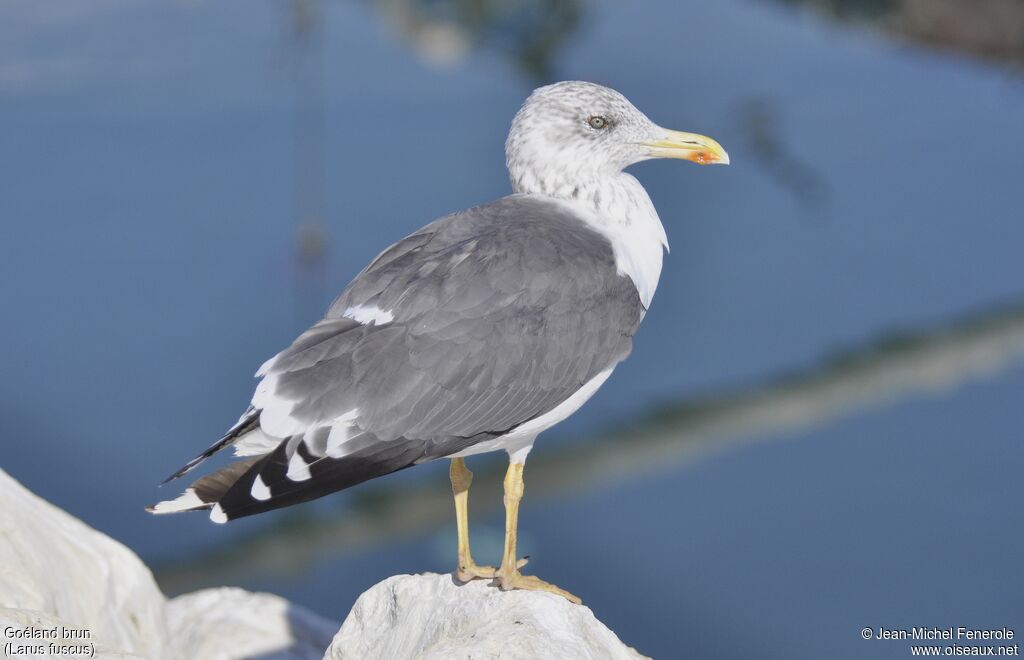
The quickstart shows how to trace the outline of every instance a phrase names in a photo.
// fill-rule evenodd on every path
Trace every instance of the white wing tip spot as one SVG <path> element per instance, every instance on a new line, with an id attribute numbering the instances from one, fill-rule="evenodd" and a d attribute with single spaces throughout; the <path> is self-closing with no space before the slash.
<path id="1" fill-rule="evenodd" d="M 362 324 L 368 324 L 372 322 L 378 325 L 388 324 L 394 320 L 394 316 L 391 311 L 381 309 L 380 307 L 373 305 L 356 305 L 345 310 L 343 316 Z"/>
<path id="2" fill-rule="evenodd" d="M 272 495 L 270 490 L 264 482 L 259 474 L 256 477 L 251 488 L 251 496 L 255 499 L 262 501 L 270 499 Z"/>
<path id="3" fill-rule="evenodd" d="M 154 514 L 166 514 L 193 510 L 207 506 L 208 504 L 200 499 L 193 488 L 187 488 L 181 495 L 172 500 L 162 501 L 154 505 L 147 510 Z"/>
<path id="4" fill-rule="evenodd" d="M 311 478 L 311 474 L 308 465 L 300 454 L 296 451 L 289 460 L 287 476 L 290 480 L 298 482 L 305 481 Z"/>
<path id="5" fill-rule="evenodd" d="M 226 523 L 228 519 L 226 515 L 223 511 L 219 503 L 213 507 L 210 513 L 210 520 L 215 523 L 220 524 Z"/>

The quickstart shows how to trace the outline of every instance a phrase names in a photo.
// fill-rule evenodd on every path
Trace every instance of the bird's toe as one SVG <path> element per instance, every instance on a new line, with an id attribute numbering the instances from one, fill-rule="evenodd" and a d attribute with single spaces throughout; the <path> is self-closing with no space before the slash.
<path id="1" fill-rule="evenodd" d="M 465 583 L 475 579 L 494 579 L 497 575 L 497 569 L 490 566 L 479 566 L 474 563 L 470 563 L 465 565 L 459 565 L 456 569 L 455 576 L 458 581 Z"/>
<path id="2" fill-rule="evenodd" d="M 501 573 L 497 576 L 499 586 L 503 591 L 518 590 L 543 591 L 563 597 L 578 605 L 582 605 L 582 600 L 568 591 L 542 580 L 535 576 L 521 574 L 518 569 L 512 572 Z"/>

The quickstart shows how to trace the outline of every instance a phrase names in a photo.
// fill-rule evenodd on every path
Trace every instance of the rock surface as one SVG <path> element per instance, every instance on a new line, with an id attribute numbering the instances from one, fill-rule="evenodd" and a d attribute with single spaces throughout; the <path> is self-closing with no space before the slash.
<path id="1" fill-rule="evenodd" d="M 623 643 L 584 606 L 579 606 L 553 594 L 519 591 L 503 592 L 480 579 L 461 586 L 449 575 L 423 574 L 394 576 L 379 583 L 360 596 L 325 655 L 325 660 L 390 660 L 394 659 L 445 660 L 496 658 L 508 660 L 533 660 L 538 658 L 634 660 L 645 657 Z"/>
<path id="2" fill-rule="evenodd" d="M 338 626 L 277 596 L 264 593 L 251 593 L 241 589 L 224 587 L 203 590 L 177 597 L 168 603 L 169 631 L 181 658 L 258 658 L 262 660 L 282 660 L 321 659 Z"/>
<path id="3" fill-rule="evenodd" d="M 165 600 L 147 567 L 127 548 L 31 493 L 4 472 L 0 470 L 0 607 L 48 615 L 73 627 L 89 630 L 97 645 L 158 660 L 170 657 L 164 608 Z"/>
<path id="4" fill-rule="evenodd" d="M 372 660 L 498 658 L 510 660 L 544 658 L 633 660 L 644 657 L 625 645 L 585 607 L 574 605 L 560 597 L 539 592 L 502 592 L 483 580 L 459 586 L 450 575 L 397 575 L 376 585 L 361 596 L 332 642 L 335 625 L 277 596 L 229 588 L 208 589 L 167 600 L 156 585 L 148 568 L 127 548 L 38 497 L 0 470 L 0 633 L 0 643 L 46 644 L 48 650 L 34 658 L 96 657 L 105 660 L 227 660 L 247 657 L 262 660 Z M 62 631 L 56 637 L 17 639 L 6 631 Z M 58 646 L 92 644 L 91 652 L 83 654 L 48 648 L 51 641 Z M 88 631 L 88 639 L 75 639 L 75 631 Z"/>
<path id="5" fill-rule="evenodd" d="M 213 660 L 257 657 L 263 660 L 312 660 L 321 658 L 335 629 L 335 625 L 272 594 L 254 594 L 238 589 L 209 589 L 166 601 L 149 570 L 132 551 L 38 497 L 0 469 L 0 633 L 7 629 L 45 631 L 62 628 L 89 631 L 90 640 L 66 640 L 70 644 L 94 643 L 95 657 L 110 660 L 145 658 L 152 660 Z M 8 634 L 0 634 L 0 648 L 8 642 L 49 643 L 50 639 L 10 639 Z M 29 657 L 89 657 L 85 655 L 50 651 Z"/>
<path id="6" fill-rule="evenodd" d="M 16 645 L 25 644 L 40 644 L 46 647 L 46 653 L 32 653 L 28 658 L 51 657 L 62 658 L 90 657 L 83 652 L 79 652 L 84 644 L 93 643 L 95 647 L 90 650 L 92 659 L 101 660 L 146 660 L 141 656 L 108 648 L 103 643 L 92 640 L 84 641 L 60 635 L 53 639 L 37 640 L 8 639 L 7 630 L 58 630 L 64 628 L 78 628 L 52 615 L 25 609 L 11 609 L 0 607 L 0 630 L 3 634 L 0 638 L 5 646 L 8 642 Z M 10 656 L 4 649 L 2 657 L 27 657 L 16 648 L 12 648 Z M 50 644 L 56 647 L 51 650 Z"/>

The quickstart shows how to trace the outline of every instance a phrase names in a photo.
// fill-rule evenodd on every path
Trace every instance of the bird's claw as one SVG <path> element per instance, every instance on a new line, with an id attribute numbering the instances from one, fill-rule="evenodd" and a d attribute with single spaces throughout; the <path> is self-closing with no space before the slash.
<path id="1" fill-rule="evenodd" d="M 517 563 L 517 568 L 512 571 L 503 571 L 499 570 L 497 578 L 499 587 L 504 591 L 515 590 L 517 589 L 548 592 L 563 597 L 577 605 L 582 605 L 582 600 L 569 592 L 554 585 L 546 582 L 535 576 L 524 575 L 520 573 L 519 568 L 522 564 L 523 560 Z"/>
<path id="2" fill-rule="evenodd" d="M 497 569 L 489 566 L 480 566 L 472 562 L 465 563 L 465 565 L 461 564 L 456 568 L 455 577 L 461 582 L 465 583 L 475 579 L 494 579 L 497 575 Z"/>
<path id="3" fill-rule="evenodd" d="M 488 566 L 480 566 L 471 561 L 457 566 L 455 573 L 456 579 L 460 582 L 465 583 L 475 579 L 497 579 L 499 574 L 498 569 Z M 524 557 L 517 561 L 516 569 L 522 569 L 528 562 L 530 557 Z"/>

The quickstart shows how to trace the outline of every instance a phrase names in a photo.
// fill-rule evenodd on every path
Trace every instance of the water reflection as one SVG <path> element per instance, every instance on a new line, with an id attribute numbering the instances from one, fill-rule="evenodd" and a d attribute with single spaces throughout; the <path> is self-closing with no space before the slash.
<path id="1" fill-rule="evenodd" d="M 827 181 L 810 163 L 802 159 L 787 148 L 782 137 L 785 133 L 777 104 L 767 97 L 757 97 L 746 100 L 739 108 L 740 125 L 750 144 L 750 150 L 757 162 L 774 182 L 794 195 L 808 212 L 825 212 L 829 194 Z"/>
<path id="2" fill-rule="evenodd" d="M 1024 3 L 1017 0 L 773 0 L 784 4 L 805 7 L 843 22 L 876 27 L 884 33 L 912 43 L 963 54 L 968 54 L 993 61 L 1011 63 L 1017 66 L 1024 64 Z"/>
<path id="3" fill-rule="evenodd" d="M 541 83 L 555 79 L 556 55 L 580 24 L 587 6 L 581 0 L 374 0 L 386 19 L 398 28 L 425 60 L 440 65 L 460 60 L 477 47 L 494 50 L 509 58 L 534 82 Z M 781 4 L 803 7 L 847 24 L 871 26 L 892 37 L 930 47 L 1018 65 L 1024 64 L 1024 4 L 1018 0 L 770 0 Z"/>
<path id="4" fill-rule="evenodd" d="M 296 324 L 300 326 L 316 316 L 326 297 L 333 294 L 327 279 L 330 255 L 329 235 L 326 207 L 326 107 L 327 67 L 324 49 L 325 15 L 321 0 L 291 0 L 280 7 L 283 30 L 286 36 L 291 92 L 291 127 L 292 157 L 291 186 L 296 264 L 295 290 L 293 306 Z"/>
<path id="5" fill-rule="evenodd" d="M 523 74 L 536 84 L 549 82 L 559 77 L 556 70 L 556 55 L 580 23 L 584 10 L 583 0 L 375 0 L 375 4 L 387 20 L 398 28 L 424 59 L 435 64 L 444 65 L 461 59 L 478 47 L 495 51 L 511 60 Z"/>

